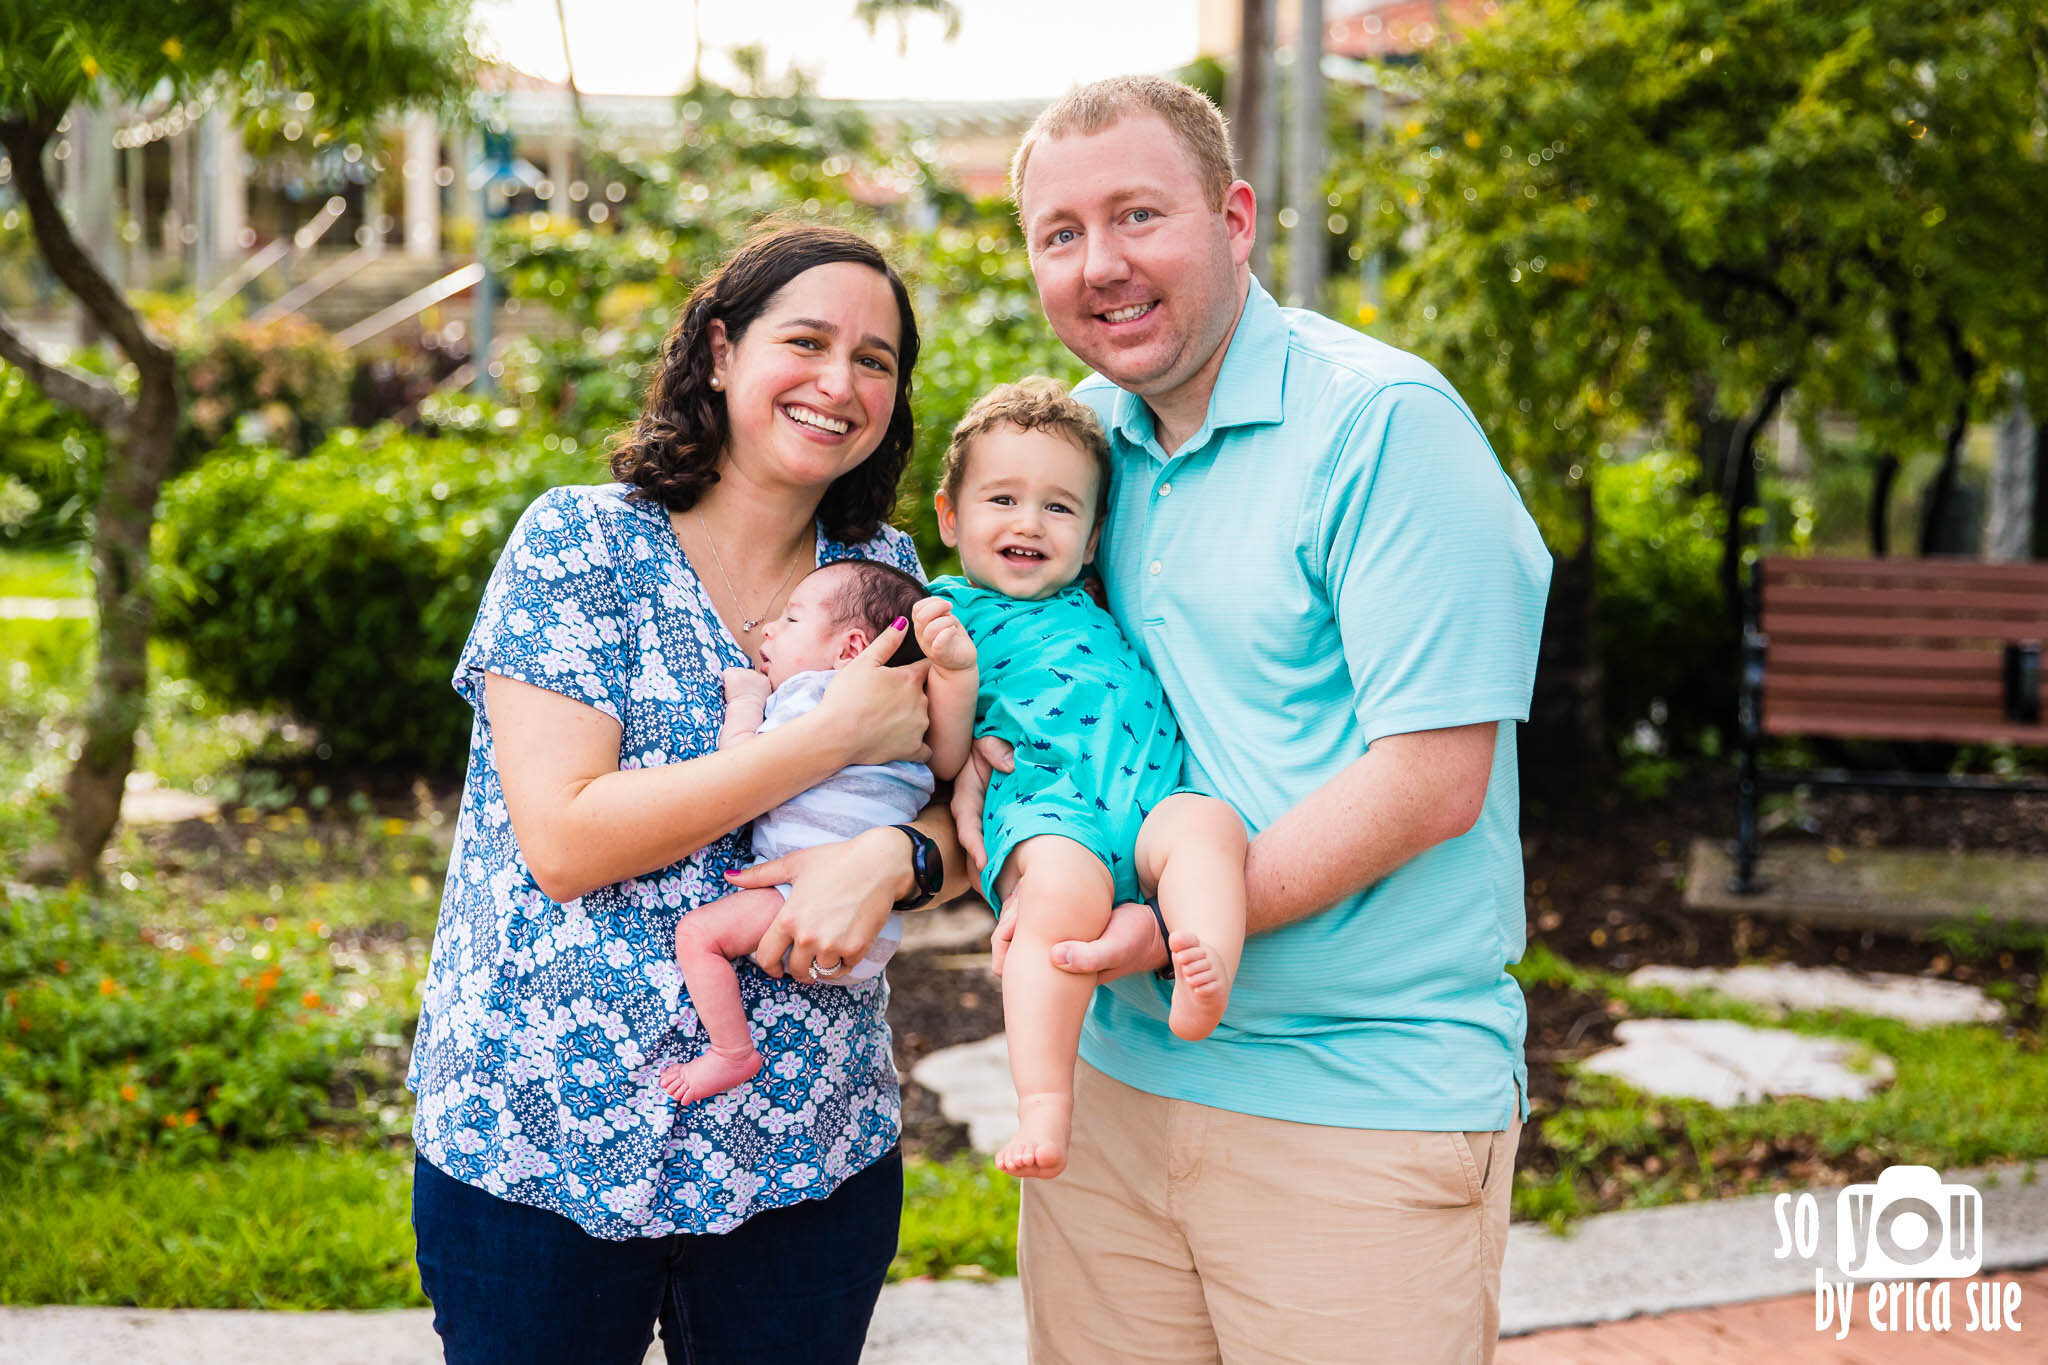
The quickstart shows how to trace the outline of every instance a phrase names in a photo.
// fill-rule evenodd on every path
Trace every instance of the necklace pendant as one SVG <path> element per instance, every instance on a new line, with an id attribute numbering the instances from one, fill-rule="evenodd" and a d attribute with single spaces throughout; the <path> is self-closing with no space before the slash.
<path id="1" fill-rule="evenodd" d="M 742 624 L 742 633 L 752 633 L 759 624 L 759 619 L 749 620 L 743 619 Z"/>

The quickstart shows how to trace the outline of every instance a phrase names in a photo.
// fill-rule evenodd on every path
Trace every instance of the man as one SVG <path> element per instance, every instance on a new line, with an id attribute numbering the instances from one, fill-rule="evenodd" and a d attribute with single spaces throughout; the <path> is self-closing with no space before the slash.
<path id="1" fill-rule="evenodd" d="M 1232 175 L 1227 133 L 1213 104 L 1180 83 L 1139 76 L 1081 87 L 1042 113 L 1016 152 L 1011 180 L 1043 309 L 1060 339 L 1096 372 L 1077 389 L 1109 433 L 1115 469 L 1099 563 L 1118 624 L 1162 680 L 1188 740 L 1188 785 L 1232 802 L 1250 827 L 1248 938 L 1228 1014 L 1212 1039 L 1189 1045 L 1169 1034 L 1160 932 L 1145 907 L 1120 906 L 1100 940 L 1055 946 L 1055 963 L 1115 983 L 1096 993 L 1083 1038 L 1068 1172 L 1025 1188 L 1019 1251 L 1035 1362 L 1243 1360 L 1461 1362 L 1491 1358 L 1515 1144 L 1525 1112 L 1524 1001 L 1504 968 L 1525 946 L 1513 724 L 1527 716 L 1550 557 L 1468 408 L 1428 364 L 1311 313 L 1280 309 L 1250 275 L 1254 193 Z M 979 835 L 979 782 L 965 773 L 955 804 L 964 843 Z"/>

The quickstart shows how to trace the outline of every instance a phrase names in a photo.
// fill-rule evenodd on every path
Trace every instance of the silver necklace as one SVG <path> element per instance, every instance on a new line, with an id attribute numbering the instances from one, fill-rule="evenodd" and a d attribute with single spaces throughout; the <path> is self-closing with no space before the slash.
<path id="1" fill-rule="evenodd" d="M 760 616 L 749 619 L 745 616 L 746 608 L 723 562 L 713 537 L 700 511 L 693 508 L 693 514 L 696 518 L 731 597 L 742 615 L 741 632 L 751 634 L 765 618 L 766 611 Z M 793 562 L 784 578 L 771 595 L 766 608 L 770 610 L 792 578 L 797 564 Z"/>

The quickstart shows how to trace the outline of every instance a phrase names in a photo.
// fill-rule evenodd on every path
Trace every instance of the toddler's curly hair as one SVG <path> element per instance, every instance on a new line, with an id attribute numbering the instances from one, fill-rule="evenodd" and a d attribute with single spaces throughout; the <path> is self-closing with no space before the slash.
<path id="1" fill-rule="evenodd" d="M 1045 431 L 1058 436 L 1092 458 L 1098 474 L 1095 513 L 1098 524 L 1106 512 L 1106 496 L 1110 475 L 1110 454 L 1107 440 L 1094 413 L 1056 380 L 1043 376 L 1034 376 L 997 386 L 975 402 L 956 426 L 945 455 L 941 487 L 948 498 L 957 501 L 973 442 L 998 427 L 1008 426 L 1027 431 Z"/>

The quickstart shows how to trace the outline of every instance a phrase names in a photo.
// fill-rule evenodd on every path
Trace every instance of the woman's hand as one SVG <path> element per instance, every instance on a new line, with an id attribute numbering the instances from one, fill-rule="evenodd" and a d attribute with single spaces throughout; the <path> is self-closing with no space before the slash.
<path id="1" fill-rule="evenodd" d="M 829 969 L 835 962 L 849 968 L 861 959 L 883 927 L 893 906 L 911 892 L 913 876 L 909 839 L 899 831 L 886 827 L 864 832 L 850 840 L 803 849 L 765 863 L 728 874 L 728 881 L 735 889 L 792 885 L 785 904 L 756 947 L 754 961 L 770 976 L 781 977 L 786 969 L 798 981 L 811 980 L 809 970 L 814 960 Z"/>
<path id="2" fill-rule="evenodd" d="M 929 722 L 924 686 L 928 666 L 924 661 L 893 668 L 885 664 L 898 647 L 909 625 L 902 617 L 882 632 L 858 657 L 843 665 L 808 720 L 831 737 L 844 765 L 880 764 L 901 760 L 924 763 L 931 757 L 925 740 Z"/>

